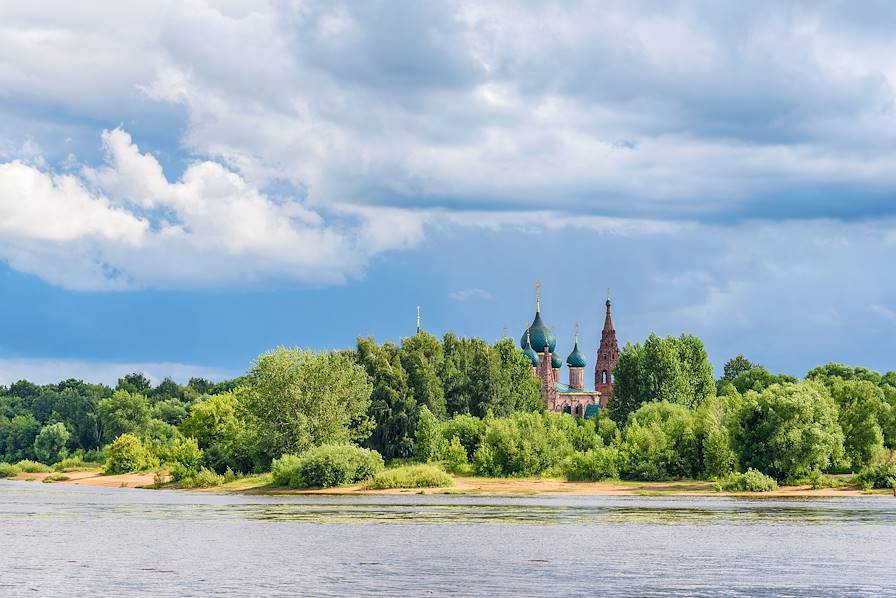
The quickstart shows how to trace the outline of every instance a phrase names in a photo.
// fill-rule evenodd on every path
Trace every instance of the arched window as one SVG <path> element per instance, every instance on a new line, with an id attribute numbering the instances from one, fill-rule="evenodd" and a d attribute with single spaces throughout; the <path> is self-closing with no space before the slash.
<path id="1" fill-rule="evenodd" d="M 569 405 L 565 405 L 563 408 L 563 413 L 567 414 L 571 414 L 571 409 Z"/>
<path id="2" fill-rule="evenodd" d="M 607 384 L 608 382 L 608 374 L 606 370 L 605 370 L 603 371 L 602 372 L 601 378 L 602 380 L 602 384 Z"/>
<path id="3" fill-rule="evenodd" d="M 575 410 L 575 414 L 576 416 L 580 416 L 581 414 L 581 407 L 580 405 L 576 405 Z"/>
<path id="4" fill-rule="evenodd" d="M 611 372 L 610 377 L 610 382 L 612 385 L 615 381 L 614 375 Z"/>

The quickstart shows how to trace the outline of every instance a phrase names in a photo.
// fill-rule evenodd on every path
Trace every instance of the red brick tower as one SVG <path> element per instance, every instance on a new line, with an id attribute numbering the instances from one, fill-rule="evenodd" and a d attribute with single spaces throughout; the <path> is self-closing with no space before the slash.
<path id="1" fill-rule="evenodd" d="M 612 371 L 619 359 L 619 352 L 617 340 L 611 317 L 611 302 L 608 296 L 606 303 L 606 314 L 599 348 L 595 365 L 595 390 L 600 392 L 600 406 L 605 407 L 611 396 L 613 389 L 613 378 Z"/>

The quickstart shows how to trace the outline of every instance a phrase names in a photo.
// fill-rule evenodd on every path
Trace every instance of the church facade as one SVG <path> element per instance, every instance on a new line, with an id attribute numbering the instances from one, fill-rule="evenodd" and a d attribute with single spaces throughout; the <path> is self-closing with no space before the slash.
<path id="1" fill-rule="evenodd" d="M 594 390 L 585 389 L 586 358 L 579 348 L 578 333 L 575 337 L 573 349 L 566 359 L 568 373 L 567 384 L 560 381 L 563 362 L 557 353 L 556 338 L 552 330 L 543 321 L 540 310 L 540 299 L 537 298 L 534 322 L 524 331 L 519 344 L 532 363 L 532 375 L 540 380 L 542 398 L 549 410 L 584 417 L 593 417 L 599 408 L 605 407 L 612 395 L 614 382 L 612 372 L 620 354 L 611 315 L 611 302 L 609 297 L 605 303 L 606 309 L 600 344 L 596 352 L 594 371 Z"/>

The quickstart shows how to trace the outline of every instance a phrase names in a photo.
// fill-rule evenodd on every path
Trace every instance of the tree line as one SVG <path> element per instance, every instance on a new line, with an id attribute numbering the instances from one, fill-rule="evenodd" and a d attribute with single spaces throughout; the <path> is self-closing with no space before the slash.
<path id="1" fill-rule="evenodd" d="M 491 342 L 447 334 L 441 340 L 423 331 L 396 344 L 360 337 L 353 349 L 330 352 L 280 348 L 261 355 L 245 376 L 215 384 L 197 377 L 182 386 L 167 378 L 154 387 L 141 373 L 124 376 L 114 387 L 75 380 L 40 386 L 22 380 L 0 390 L 0 459 L 12 463 L 30 459 L 49 464 L 68 457 L 90 462 L 107 461 L 107 471 L 166 466 L 181 477 L 269 471 L 272 462 L 286 455 L 302 455 L 314 447 L 354 445 L 378 452 L 386 461 L 400 459 L 435 462 L 454 472 L 493 476 L 562 475 L 570 479 L 620 478 L 650 480 L 677 478 L 719 479 L 754 470 L 778 480 L 793 480 L 828 472 L 857 472 L 871 467 L 883 484 L 896 479 L 892 451 L 896 445 L 896 374 L 831 364 L 811 369 L 803 379 L 773 373 L 741 356 L 729 360 L 716 380 L 703 343 L 696 336 L 649 337 L 642 343 L 625 345 L 614 373 L 616 391 L 608 407 L 591 421 L 546 412 L 528 360 L 511 338 Z"/>

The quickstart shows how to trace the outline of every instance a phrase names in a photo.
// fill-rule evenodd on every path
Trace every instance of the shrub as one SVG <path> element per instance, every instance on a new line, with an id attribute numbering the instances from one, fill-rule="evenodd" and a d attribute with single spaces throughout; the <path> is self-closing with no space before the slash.
<path id="1" fill-rule="evenodd" d="M 76 456 L 72 457 L 68 457 L 61 460 L 53 465 L 53 469 L 58 472 L 67 472 L 78 471 L 92 468 L 95 465 L 84 462 L 81 456 Z"/>
<path id="2" fill-rule="evenodd" d="M 684 406 L 663 401 L 646 403 L 630 415 L 622 434 L 620 472 L 623 478 L 646 480 L 660 480 L 674 478 L 695 478 L 702 469 L 697 433 L 697 420 L 694 413 Z"/>
<path id="3" fill-rule="evenodd" d="M 778 485 L 774 478 L 764 474 L 757 470 L 750 468 L 745 473 L 732 473 L 723 481 L 717 484 L 717 490 L 740 492 L 764 492 L 776 490 Z"/>
<path id="4" fill-rule="evenodd" d="M 371 489 L 417 488 L 440 487 L 445 487 L 453 485 L 453 480 L 449 474 L 435 466 L 423 464 L 405 466 L 381 471 L 375 475 L 367 487 Z"/>
<path id="5" fill-rule="evenodd" d="M 855 481 L 858 485 L 868 489 L 873 488 L 891 488 L 896 487 L 896 453 L 891 451 L 887 456 L 868 466 L 862 469 L 860 473 L 856 476 Z"/>
<path id="6" fill-rule="evenodd" d="M 224 476 L 218 474 L 210 469 L 203 467 L 191 475 L 183 478 L 178 482 L 178 486 L 182 488 L 206 488 L 220 486 L 224 481 Z"/>
<path id="7" fill-rule="evenodd" d="M 289 486 L 295 488 L 322 487 L 331 487 L 345 485 L 369 479 L 383 468 L 383 460 L 379 453 L 373 450 L 360 448 L 352 445 L 337 445 L 324 445 L 310 449 L 301 455 L 298 465 L 289 480 Z"/>
<path id="8" fill-rule="evenodd" d="M 474 469 L 478 475 L 493 476 L 525 476 L 537 475 L 562 463 L 574 450 L 572 437 L 581 440 L 579 426 L 573 419 L 556 414 L 521 413 L 507 418 L 488 420 L 486 431 L 479 448 L 474 455 Z M 594 442 L 600 442 L 595 433 L 590 432 Z"/>
<path id="9" fill-rule="evenodd" d="M 173 481 L 179 481 L 189 477 L 195 476 L 202 466 L 203 460 L 203 451 L 199 449 L 198 444 L 195 438 L 180 438 L 175 441 L 168 453 L 169 460 L 172 462 L 171 475 Z"/>
<path id="10" fill-rule="evenodd" d="M 42 463 L 26 459 L 20 461 L 16 464 L 21 471 L 27 473 L 45 473 L 51 471 L 50 467 Z"/>
<path id="11" fill-rule="evenodd" d="M 458 437 L 454 436 L 452 439 L 445 452 L 444 459 L 444 466 L 449 472 L 458 473 L 465 471 L 469 465 L 467 457 L 467 450 L 461 443 Z"/>
<path id="12" fill-rule="evenodd" d="M 43 427 L 35 438 L 34 445 L 34 452 L 37 458 L 46 463 L 53 463 L 67 455 L 66 446 L 71 435 L 63 423 L 55 423 Z"/>
<path id="13" fill-rule="evenodd" d="M 66 481 L 70 479 L 67 475 L 58 472 L 54 472 L 45 477 L 42 481 L 44 483 L 51 483 L 63 481 Z"/>
<path id="14" fill-rule="evenodd" d="M 289 454 L 284 454 L 281 458 L 273 460 L 271 467 L 272 480 L 274 485 L 279 486 L 288 486 L 291 479 L 297 472 L 302 459 L 297 455 Z"/>
<path id="15" fill-rule="evenodd" d="M 158 460 L 143 445 L 137 437 L 131 434 L 122 434 L 109 445 L 107 452 L 107 458 L 104 469 L 104 474 L 119 474 L 140 471 L 153 468 L 158 466 Z"/>
<path id="16" fill-rule="evenodd" d="M 14 477 L 22 471 L 18 466 L 4 462 L 0 462 L 0 479 L 10 477 Z"/>
<path id="17" fill-rule="evenodd" d="M 619 474 L 618 468 L 619 454 L 615 448 L 609 447 L 596 448 L 583 453 L 575 453 L 564 465 L 564 473 L 567 479 L 573 481 L 598 481 L 608 479 L 617 478 Z"/>

